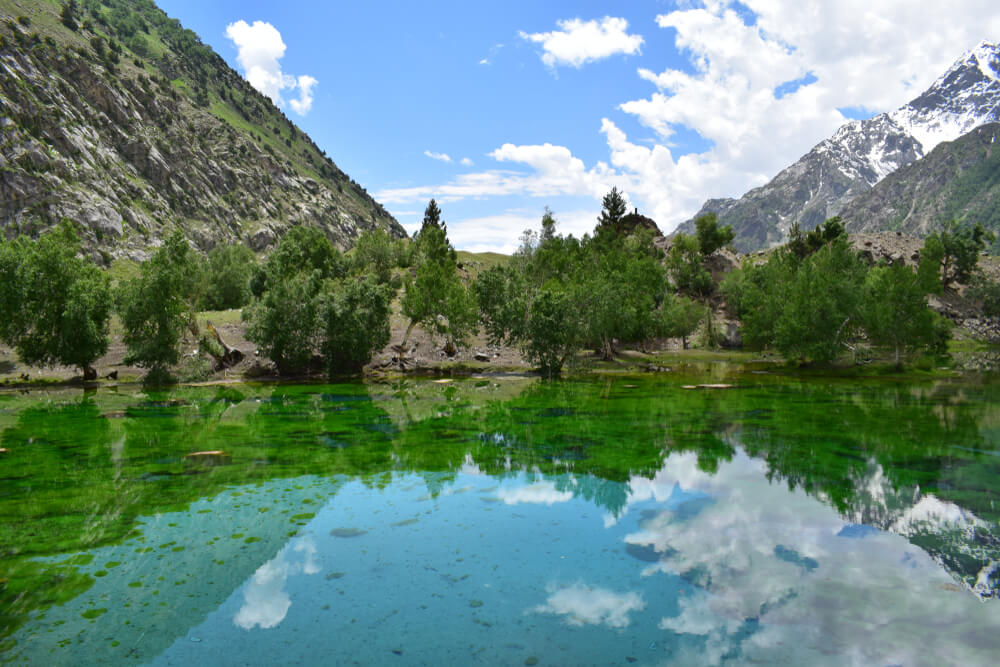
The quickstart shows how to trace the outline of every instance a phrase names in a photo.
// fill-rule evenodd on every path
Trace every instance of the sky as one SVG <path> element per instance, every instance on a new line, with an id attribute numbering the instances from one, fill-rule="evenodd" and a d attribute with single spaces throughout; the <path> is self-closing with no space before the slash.
<path id="1" fill-rule="evenodd" d="M 159 7 L 191 29 L 275 103 L 345 171 L 378 199 L 411 232 L 417 230 L 429 198 L 438 200 L 453 244 L 461 250 L 512 252 L 525 228 L 538 228 L 544 207 L 552 208 L 562 233 L 592 232 L 604 195 L 614 186 L 666 233 L 694 215 L 708 198 L 735 197 L 767 181 L 845 123 L 899 107 L 918 95 L 964 53 L 983 40 L 1000 41 L 1000 4 L 993 0 L 744 0 L 634 0 L 630 2 L 467 2 L 277 2 L 254 0 L 157 0 Z"/>

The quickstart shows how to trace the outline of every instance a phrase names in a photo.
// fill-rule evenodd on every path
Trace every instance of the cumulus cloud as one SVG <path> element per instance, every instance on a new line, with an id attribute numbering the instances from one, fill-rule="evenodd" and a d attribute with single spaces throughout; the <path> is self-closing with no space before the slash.
<path id="1" fill-rule="evenodd" d="M 567 502 L 574 497 L 571 491 L 558 491 L 553 481 L 543 481 L 529 485 L 515 488 L 503 487 L 497 493 L 498 498 L 508 505 L 513 505 L 522 503 L 551 505 L 555 503 Z"/>
<path id="2" fill-rule="evenodd" d="M 576 18 L 556 22 L 560 30 L 548 32 L 528 34 L 522 30 L 519 34 L 522 39 L 542 45 L 543 52 L 542 59 L 545 64 L 551 67 L 566 65 L 578 68 L 584 64 L 612 56 L 619 53 L 629 55 L 638 53 L 644 40 L 640 35 L 631 35 L 626 32 L 628 25 L 626 19 L 607 16 L 599 21 L 595 20 L 586 21 Z"/>
<path id="3" fill-rule="evenodd" d="M 449 163 L 453 160 L 448 154 L 444 153 L 436 152 L 425 150 L 424 155 L 432 159 L 444 162 Z"/>
<path id="4" fill-rule="evenodd" d="M 290 101 L 291 107 L 300 115 L 305 115 L 311 108 L 313 100 L 312 89 L 318 82 L 315 78 L 308 75 L 303 75 L 298 77 L 297 82 L 299 93 L 299 98 Z"/>
<path id="5" fill-rule="evenodd" d="M 226 35 L 237 47 L 237 61 L 243 69 L 245 77 L 253 87 L 279 105 L 286 104 L 281 91 L 298 89 L 299 97 L 290 101 L 291 107 L 300 115 L 305 115 L 311 108 L 313 98 L 312 89 L 318 82 L 314 77 L 307 75 L 296 77 L 283 72 L 280 62 L 287 48 L 278 30 L 268 22 L 254 21 L 252 25 L 242 20 L 227 25 Z"/>
<path id="6" fill-rule="evenodd" d="M 647 607 L 640 595 L 634 592 L 621 594 L 602 588 L 577 583 L 570 586 L 561 588 L 550 585 L 547 589 L 549 595 L 545 604 L 536 607 L 532 610 L 537 613 L 546 613 L 565 616 L 567 624 L 576 626 L 591 625 L 604 625 L 614 628 L 624 628 L 631 624 L 630 613 L 641 611 Z"/>
<path id="7" fill-rule="evenodd" d="M 474 162 L 469 158 L 465 157 L 460 160 L 460 164 L 464 166 L 473 166 Z"/>
<path id="8" fill-rule="evenodd" d="M 831 3 L 820 0 L 713 0 L 703 3 L 683 3 L 679 9 L 657 16 L 658 39 L 671 39 L 690 64 L 685 69 L 638 69 L 636 75 L 651 86 L 647 97 L 620 101 L 619 111 L 638 120 L 653 135 L 631 138 L 613 118 L 594 119 L 606 142 L 609 158 L 587 167 L 567 146 L 505 144 L 488 155 L 495 160 L 526 170 L 491 170 L 466 174 L 442 185 L 384 191 L 390 201 L 414 201 L 436 195 L 453 199 L 502 195 L 591 197 L 597 202 L 613 185 L 622 189 L 667 233 L 694 214 L 708 197 L 735 197 L 768 181 L 848 120 L 837 109 L 860 108 L 875 112 L 892 110 L 915 97 L 980 39 L 1000 39 L 1000 6 L 987 0 L 959 0 L 927 6 L 914 13 L 911 3 L 895 0 L 874 4 L 866 0 Z M 604 19 L 600 22 L 563 21 L 555 32 L 520 36 L 543 47 L 543 58 L 549 65 L 579 65 L 612 53 L 635 53 L 642 42 L 638 35 L 627 35 L 623 19 Z M 680 134 L 701 137 L 704 148 L 679 155 Z M 638 39 L 628 52 L 621 37 Z M 745 18 L 748 8 L 755 20 Z"/>

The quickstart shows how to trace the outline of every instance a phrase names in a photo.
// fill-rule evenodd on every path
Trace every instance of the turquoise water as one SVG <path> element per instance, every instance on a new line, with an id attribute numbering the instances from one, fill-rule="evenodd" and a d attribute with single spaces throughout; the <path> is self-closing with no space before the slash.
<path id="1" fill-rule="evenodd" d="M 629 378 L 544 384 L 525 378 L 495 378 L 446 383 L 185 389 L 170 394 L 57 392 L 0 398 L 0 445 L 10 450 L 0 462 L 4 630 L 0 658 L 15 664 L 795 664 L 993 664 L 1000 642 L 1000 523 L 1000 413 L 993 384 L 871 385 L 745 377 L 731 390 L 684 390 L 678 381 Z"/>

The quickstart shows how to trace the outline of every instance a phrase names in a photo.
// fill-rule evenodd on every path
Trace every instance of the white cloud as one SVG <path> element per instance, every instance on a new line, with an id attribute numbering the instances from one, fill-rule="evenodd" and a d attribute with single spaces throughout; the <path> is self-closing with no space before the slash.
<path id="1" fill-rule="evenodd" d="M 486 58 L 484 58 L 480 60 L 478 64 L 483 65 L 489 65 L 492 63 Z"/>
<path id="2" fill-rule="evenodd" d="M 449 239 L 457 248 L 471 252 L 499 252 L 511 255 L 517 248 L 521 234 L 527 229 L 539 230 L 543 210 L 539 209 L 536 213 L 522 210 L 510 210 L 495 215 L 460 219 L 447 219 Z M 591 209 L 584 209 L 566 212 L 556 212 L 559 233 L 571 234 L 578 238 L 594 230 L 600 207 L 596 205 Z M 421 227 L 420 214 L 414 212 L 414 219 L 413 223 L 401 222 L 408 232 L 413 233 Z M 398 218 L 403 214 L 394 210 L 393 214 Z"/>
<path id="3" fill-rule="evenodd" d="M 589 625 L 606 625 L 613 628 L 624 628 L 631 624 L 629 614 L 634 611 L 642 611 L 647 605 L 635 591 L 621 594 L 602 588 L 576 583 L 571 586 L 560 588 L 550 585 L 546 591 L 550 593 L 545 604 L 532 608 L 535 613 L 547 613 L 565 616 L 567 624 L 576 626 Z"/>
<path id="4" fill-rule="evenodd" d="M 318 82 L 315 78 L 308 75 L 303 75 L 298 77 L 297 81 L 299 90 L 299 98 L 291 100 L 290 104 L 295 111 L 300 115 L 305 115 L 311 108 L 313 100 L 312 89 Z"/>
<path id="5" fill-rule="evenodd" d="M 448 163 L 452 162 L 452 158 L 447 154 L 445 153 L 433 152 L 428 150 L 424 150 L 424 155 L 432 159 Z"/>
<path id="6" fill-rule="evenodd" d="M 283 73 L 280 62 L 287 48 L 278 30 L 268 22 L 256 21 L 251 25 L 241 20 L 227 25 L 226 35 L 238 47 L 237 60 L 243 69 L 245 77 L 253 87 L 279 105 L 285 104 L 281 91 L 299 89 L 299 98 L 291 101 L 290 105 L 300 115 L 305 115 L 311 108 L 313 99 L 312 89 L 317 83 L 316 79 L 308 75 L 294 76 Z"/>
<path id="7" fill-rule="evenodd" d="M 1000 39 L 1000 6 L 989 0 L 970 0 L 924 5 L 916 13 L 911 2 L 854 0 L 831 3 L 820 0 L 747 0 L 743 4 L 758 17 L 748 26 L 731 0 L 713 0 L 697 7 L 685 2 L 683 8 L 658 16 L 658 39 L 672 39 L 691 65 L 687 70 L 639 68 L 636 75 L 653 87 L 648 97 L 622 101 L 618 110 L 637 119 L 651 134 L 630 139 L 618 121 L 604 117 L 599 126 L 608 147 L 609 159 L 588 166 L 567 146 L 504 144 L 488 156 L 522 169 L 490 170 L 464 174 L 445 184 L 386 190 L 377 196 L 389 202 L 419 201 L 435 196 L 444 201 L 509 195 L 535 197 L 572 196 L 591 198 L 596 204 L 613 185 L 620 188 L 667 233 L 692 216 L 708 198 L 737 196 L 768 181 L 847 121 L 837 108 L 858 107 L 878 112 L 894 109 L 920 94 L 966 50 L 984 39 Z M 582 64 L 599 51 L 587 51 L 602 41 L 581 39 L 583 21 L 560 22 L 560 32 L 521 36 L 542 44 L 549 64 Z M 678 154 L 680 134 L 698 134 L 709 145 L 697 152 Z M 779 96 L 777 87 L 807 78 L 811 83 L 787 86 Z M 517 230 L 505 246 L 516 244 Z"/>
<path id="8" fill-rule="evenodd" d="M 555 503 L 567 502 L 572 499 L 573 495 L 571 491 L 558 491 L 553 481 L 542 481 L 530 485 L 514 488 L 502 487 L 496 495 L 508 505 L 513 505 L 522 503 L 551 505 Z"/>
<path id="9" fill-rule="evenodd" d="M 465 157 L 460 160 L 460 164 L 464 166 L 473 166 L 474 162 L 469 158 Z"/>
<path id="10" fill-rule="evenodd" d="M 543 51 L 542 60 L 547 66 L 568 65 L 578 68 L 586 63 L 606 58 L 619 53 L 629 55 L 638 53 L 644 39 L 639 35 L 629 35 L 626 31 L 628 24 L 625 19 L 607 16 L 600 20 L 583 21 L 578 18 L 556 22 L 561 30 L 549 32 L 529 34 L 523 31 L 519 32 L 520 38 L 542 45 Z"/>

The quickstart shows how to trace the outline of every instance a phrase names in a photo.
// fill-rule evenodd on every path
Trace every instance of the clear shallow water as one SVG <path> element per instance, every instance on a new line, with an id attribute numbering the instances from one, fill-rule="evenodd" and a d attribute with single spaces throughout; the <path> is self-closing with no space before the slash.
<path id="1" fill-rule="evenodd" d="M 997 504 L 1000 487 L 1000 407 L 994 385 L 855 385 L 752 377 L 725 391 L 687 391 L 677 381 L 622 378 L 547 385 L 520 378 L 378 385 L 200 388 L 162 394 L 97 392 L 0 397 L 0 445 L 11 451 L 0 460 L 1 660 L 29 664 L 531 664 L 992 664 L 1000 643 L 1000 547 Z M 184 458 L 205 449 L 225 454 Z"/>

